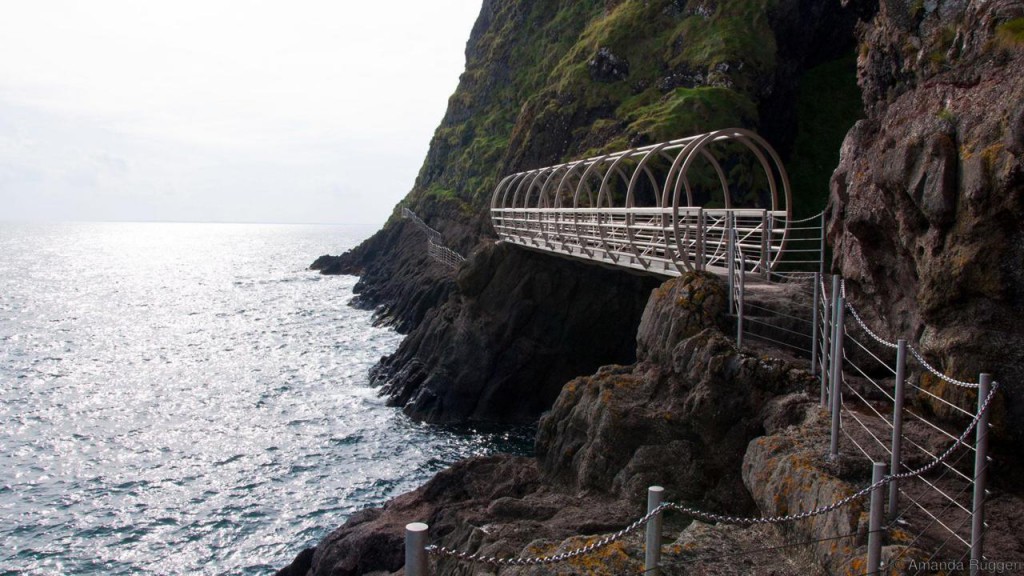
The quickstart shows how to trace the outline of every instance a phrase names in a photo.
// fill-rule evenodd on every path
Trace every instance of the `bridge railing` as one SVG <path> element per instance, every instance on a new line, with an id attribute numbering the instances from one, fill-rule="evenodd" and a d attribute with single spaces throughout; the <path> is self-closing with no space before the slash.
<path id="1" fill-rule="evenodd" d="M 814 272 L 824 273 L 825 237 L 825 213 L 823 211 L 813 216 L 797 220 L 790 220 L 783 225 L 788 231 L 785 247 L 779 255 L 772 254 L 772 260 L 776 262 L 770 273 L 772 279 L 784 280 L 803 279 L 810 280 Z"/>
<path id="2" fill-rule="evenodd" d="M 780 258 L 786 250 L 787 225 L 785 212 L 760 209 L 717 209 L 697 207 L 674 208 L 636 207 L 632 208 L 491 208 L 492 223 L 501 240 L 529 248 L 665 276 L 678 276 L 690 270 L 707 270 L 724 274 L 729 266 L 728 257 L 730 238 L 747 254 L 742 263 L 747 271 L 768 280 L 785 276 L 788 272 L 772 269 L 781 265 L 790 266 Z"/>
<path id="3" fill-rule="evenodd" d="M 778 155 L 764 139 L 746 129 L 730 128 L 508 175 L 499 182 L 491 195 L 491 216 L 496 233 L 503 240 L 535 249 L 666 276 L 677 276 L 690 270 L 711 270 L 725 274 L 730 228 L 735 228 L 746 258 L 742 265 L 770 282 L 773 271 L 781 275 L 792 211 L 789 179 Z"/>

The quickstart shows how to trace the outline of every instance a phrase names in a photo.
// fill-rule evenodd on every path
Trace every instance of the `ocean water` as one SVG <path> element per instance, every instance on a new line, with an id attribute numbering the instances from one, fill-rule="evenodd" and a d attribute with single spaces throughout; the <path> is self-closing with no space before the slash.
<path id="1" fill-rule="evenodd" d="M 372 326 L 371 313 L 348 307 L 354 277 L 325 277 L 304 268 L 320 253 L 339 253 L 373 231 L 369 228 L 224 224 L 84 223 L 80 224 L 0 224 L 0 574 L 269 574 L 318 540 L 352 513 L 419 485 L 439 469 L 462 457 L 522 448 L 521 432 L 468 433 L 414 423 L 385 403 L 367 383 L 367 370 L 383 355 L 392 352 L 402 338 L 389 329 Z"/>

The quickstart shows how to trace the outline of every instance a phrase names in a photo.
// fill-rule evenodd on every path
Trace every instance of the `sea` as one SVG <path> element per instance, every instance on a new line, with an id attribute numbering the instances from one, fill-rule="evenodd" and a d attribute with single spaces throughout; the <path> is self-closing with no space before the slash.
<path id="1" fill-rule="evenodd" d="M 319 254 L 340 254 L 374 231 L 366 226 L 157 223 L 0 223 L 0 575 L 272 574 L 355 512 L 414 488 L 456 460 L 475 455 L 529 450 L 529 432 L 521 429 L 454 429 L 416 423 L 388 405 L 368 381 L 368 369 L 398 346 L 403 336 L 375 323 L 372 312 L 350 307 L 356 277 L 321 275 L 306 268 Z"/>

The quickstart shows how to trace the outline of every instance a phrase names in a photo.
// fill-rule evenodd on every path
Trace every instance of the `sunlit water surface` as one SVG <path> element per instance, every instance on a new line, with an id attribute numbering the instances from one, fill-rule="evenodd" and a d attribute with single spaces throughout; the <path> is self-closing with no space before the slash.
<path id="1" fill-rule="evenodd" d="M 355 512 L 414 487 L 458 458 L 521 446 L 513 433 L 466 434 L 413 423 L 385 403 L 367 383 L 367 369 L 397 346 L 400 335 L 372 325 L 370 313 L 348 307 L 354 277 L 326 277 L 304 270 L 314 256 L 353 246 L 370 229 L 332 226 L 121 224 L 0 224 L 0 574 L 269 574 Z"/>

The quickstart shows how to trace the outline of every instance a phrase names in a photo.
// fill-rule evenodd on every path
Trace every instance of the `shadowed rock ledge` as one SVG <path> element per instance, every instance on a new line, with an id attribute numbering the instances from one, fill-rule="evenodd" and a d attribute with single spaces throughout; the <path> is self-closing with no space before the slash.
<path id="1" fill-rule="evenodd" d="M 411 417 L 431 422 L 493 421 L 534 423 L 541 412 L 550 407 L 566 380 L 595 371 L 601 364 L 633 362 L 636 330 L 649 292 L 658 284 L 658 280 L 541 255 L 505 244 L 484 243 L 460 271 L 447 302 L 428 313 L 416 331 L 403 341 L 398 350 L 375 367 L 371 374 L 374 383 L 382 385 L 391 405 L 402 406 Z"/>
<path id="2" fill-rule="evenodd" d="M 565 540 L 617 530 L 641 514 L 646 487 L 655 484 L 664 485 L 671 500 L 691 503 L 706 509 L 740 514 L 757 511 L 742 481 L 741 467 L 748 442 L 764 433 L 766 420 L 775 423 L 788 421 L 787 407 L 774 399 L 800 393 L 813 382 L 805 371 L 778 360 L 741 354 L 721 331 L 725 302 L 724 288 L 716 277 L 694 274 L 667 283 L 650 294 L 637 337 L 638 362 L 627 366 L 609 366 L 565 384 L 551 411 L 540 420 L 535 458 L 500 456 L 467 460 L 441 473 L 422 488 L 392 500 L 382 508 L 361 512 L 322 541 L 309 559 L 309 575 L 352 575 L 380 571 L 389 573 L 402 568 L 402 527 L 413 520 L 430 523 L 432 540 L 467 551 L 506 556 L 554 552 Z M 455 566 L 442 562 L 441 573 L 458 573 Z M 298 561 L 294 573 L 306 573 Z"/>

